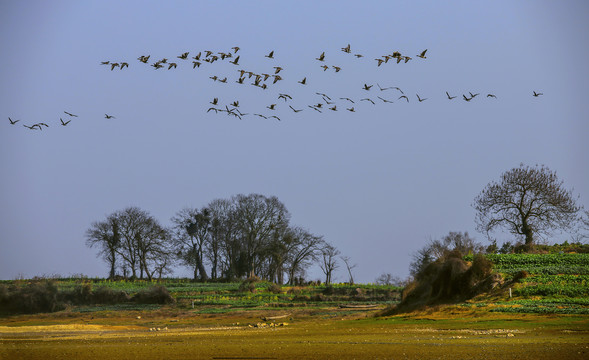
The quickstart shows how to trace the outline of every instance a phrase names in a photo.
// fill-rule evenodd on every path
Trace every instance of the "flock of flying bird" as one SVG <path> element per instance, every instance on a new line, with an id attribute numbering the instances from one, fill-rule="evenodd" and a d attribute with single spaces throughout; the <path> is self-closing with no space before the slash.
<path id="1" fill-rule="evenodd" d="M 47 123 L 41 122 L 39 122 L 34 124 L 30 125 L 23 124 L 24 127 L 29 129 L 30 130 L 43 130 L 43 126 L 48 128 L 50 127 Z M 65 114 L 68 115 L 69 120 L 65 121 L 64 121 L 62 117 L 59 118 L 60 122 L 58 125 L 65 126 L 66 126 L 73 120 L 71 119 L 75 118 L 79 116 L 68 111 L 64 111 Z M 10 117 L 8 117 L 11 126 L 12 125 L 16 125 L 20 120 L 14 120 Z M 116 118 L 113 115 L 105 114 L 105 118 L 108 119 L 112 119 Z"/>
<path id="2" fill-rule="evenodd" d="M 186 62 L 192 59 L 192 69 L 200 68 L 204 64 L 211 64 L 217 61 L 227 61 L 236 66 L 240 65 L 239 47 L 235 46 L 226 52 L 200 51 L 194 56 L 189 57 L 190 52 L 183 52 L 173 61 L 166 57 L 150 63 L 151 55 L 141 55 L 137 59 L 140 63 L 148 65 L 157 70 L 164 68 L 168 70 L 177 69 L 179 63 Z M 266 90 L 284 80 L 281 66 L 272 66 L 272 71 L 256 72 L 240 68 L 236 69 L 238 75 L 235 83 L 243 85 L 252 80 L 250 85 Z M 375 104 L 375 100 L 368 96 L 354 100 L 348 97 L 338 97 L 345 104 L 343 105 L 326 94 L 321 92 L 315 92 L 319 99 L 306 107 L 317 112 L 345 110 L 351 112 L 356 112 L 357 101 Z M 240 119 L 249 114 L 241 111 L 239 101 L 235 100 L 229 103 L 221 104 L 218 97 L 214 97 L 205 112 L 224 113 Z M 293 101 L 292 95 L 278 91 L 277 102 L 266 105 L 265 115 L 259 112 L 251 114 L 265 119 L 272 118 L 282 120 L 279 116 L 275 115 L 281 101 L 285 103 Z M 397 51 L 393 51 L 392 54 L 386 54 L 374 59 L 377 67 L 387 63 L 400 64 L 405 64 L 414 59 Z M 322 52 L 319 56 L 315 58 L 323 72 L 333 69 L 334 73 L 339 73 L 343 67 L 336 65 L 326 65 L 326 52 Z M 394 100 L 410 101 L 410 96 L 406 95 L 403 90 L 396 86 L 384 87 L 377 83 L 376 84 L 380 94 L 387 90 L 395 90 L 398 97 Z M 99 63 L 111 71 L 129 68 L 129 63 L 125 61 L 114 61 L 109 60 Z M 212 81 L 225 84 L 229 81 L 227 76 L 213 75 L 209 77 Z M 36 130 L 41 130 L 49 125 L 41 122 L 31 125 L 24 125 L 27 129 Z M 462 94 L 462 99 L 467 102 L 473 101 L 480 93 L 467 92 L 468 94 Z M 361 54 L 352 54 L 350 43 L 340 50 L 359 59 L 365 57 Z M 63 111 L 71 118 L 67 122 L 60 118 L 61 126 L 67 126 L 73 118 L 78 115 Z M 289 104 L 289 108 L 294 113 L 299 113 L 307 109 Z M 376 94 L 375 98 L 384 103 L 391 103 L 395 101 Z M 369 93 L 375 84 L 365 84 L 359 88 Z M 306 76 L 296 82 L 302 86 L 307 86 L 309 82 Z M 427 49 L 414 56 L 422 59 L 427 59 Z M 263 56 L 271 60 L 276 58 L 273 50 Z M 458 97 L 446 91 L 447 100 L 452 100 Z M 429 99 L 415 94 L 418 102 L 423 102 Z M 486 98 L 497 99 L 496 95 L 488 92 Z M 9 117 L 10 124 L 14 125 L 20 120 L 13 120 Z M 537 97 L 544 94 L 534 91 L 532 96 Z M 114 118 L 114 116 L 105 114 L 106 119 Z"/>

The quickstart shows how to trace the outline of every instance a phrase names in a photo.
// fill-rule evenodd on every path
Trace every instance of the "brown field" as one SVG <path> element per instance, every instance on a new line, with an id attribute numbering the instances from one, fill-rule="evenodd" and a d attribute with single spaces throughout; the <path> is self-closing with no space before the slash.
<path id="1" fill-rule="evenodd" d="M 170 308 L 150 311 L 107 311 L 82 314 L 63 312 L 53 314 L 23 315 L 0 318 L 0 359 L 190 359 L 535 359 L 589 359 L 589 317 L 511 314 L 498 314 L 472 309 L 445 307 L 433 311 L 381 318 L 373 318 L 374 311 L 351 311 L 344 309 L 252 311 L 205 315 Z M 280 319 L 262 321 L 263 317 L 286 315 L 290 315 Z M 160 331 L 149 331 L 158 327 Z"/>

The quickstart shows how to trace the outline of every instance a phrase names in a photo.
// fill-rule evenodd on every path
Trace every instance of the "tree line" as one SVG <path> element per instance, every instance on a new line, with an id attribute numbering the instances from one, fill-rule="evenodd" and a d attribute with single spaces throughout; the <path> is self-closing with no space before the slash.
<path id="1" fill-rule="evenodd" d="M 136 207 L 130 207 L 108 214 L 104 220 L 93 222 L 86 233 L 86 245 L 99 250 L 98 254 L 109 266 L 109 278 L 116 278 L 117 272 L 126 278 L 135 278 L 152 280 L 172 273 L 174 264 L 190 268 L 195 280 L 232 280 L 255 276 L 279 284 L 288 283 L 293 284 L 305 275 L 306 269 L 317 263 L 325 275 L 325 283 L 330 284 L 333 272 L 338 268 L 339 249 L 302 227 L 290 225 L 290 214 L 284 204 L 275 196 L 268 197 L 260 194 L 239 194 L 227 199 L 215 199 L 202 208 L 185 208 L 177 212 L 171 219 L 171 225 L 166 227 L 146 211 Z"/>

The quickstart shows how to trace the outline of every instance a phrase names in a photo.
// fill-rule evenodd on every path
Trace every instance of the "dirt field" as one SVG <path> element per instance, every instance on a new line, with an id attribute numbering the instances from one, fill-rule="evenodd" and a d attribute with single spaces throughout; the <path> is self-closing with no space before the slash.
<path id="1" fill-rule="evenodd" d="M 532 359 L 589 359 L 589 317 L 488 314 L 482 314 L 454 311 L 391 317 L 378 319 L 361 312 L 352 314 L 335 310 L 327 313 L 294 312 L 274 322 L 260 320 L 265 314 L 248 312 L 239 314 L 207 315 L 196 315 L 188 313 L 140 312 L 89 314 L 18 316 L 0 319 L 0 359 L 76 359 L 80 358 L 147 359 Z M 280 311 L 266 316 L 279 316 Z"/>

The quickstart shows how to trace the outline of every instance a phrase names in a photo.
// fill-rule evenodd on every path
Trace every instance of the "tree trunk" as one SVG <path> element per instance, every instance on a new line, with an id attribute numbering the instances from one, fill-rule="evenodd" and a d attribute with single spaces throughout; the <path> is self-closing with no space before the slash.
<path id="1" fill-rule="evenodd" d="M 534 245 L 533 231 L 532 230 L 527 223 L 526 219 L 524 218 L 522 222 L 522 232 L 525 236 L 525 246 L 526 252 L 528 252 L 532 250 Z"/>

